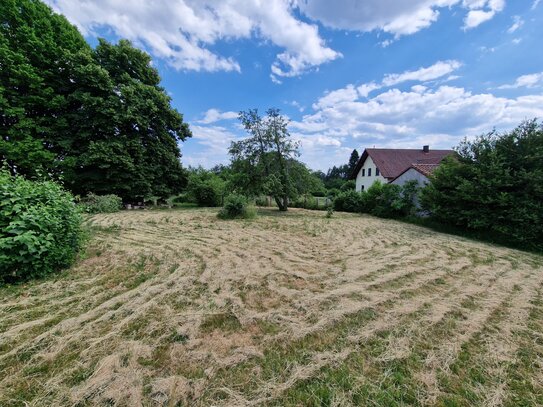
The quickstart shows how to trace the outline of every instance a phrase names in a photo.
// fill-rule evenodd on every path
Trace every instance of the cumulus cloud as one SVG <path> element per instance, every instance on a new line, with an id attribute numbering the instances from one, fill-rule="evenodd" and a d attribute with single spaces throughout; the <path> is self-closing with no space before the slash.
<path id="1" fill-rule="evenodd" d="M 229 160 L 228 153 L 228 149 L 232 141 L 237 140 L 239 136 L 227 128 L 220 126 L 206 126 L 191 124 L 191 130 L 193 134 L 191 142 L 199 145 L 201 149 L 197 152 L 192 152 L 186 155 L 186 148 L 184 149 L 185 153 L 183 160 L 186 164 L 194 166 L 201 165 L 205 167 L 210 167 L 219 163 L 227 163 Z"/>
<path id="2" fill-rule="evenodd" d="M 395 38 L 405 35 L 413 34 L 429 26 L 439 18 L 439 9 L 456 6 L 468 10 L 464 23 L 464 28 L 473 28 L 485 21 L 490 19 L 504 8 L 505 0 L 412 0 L 408 1 L 394 0 L 336 0 L 332 2 L 325 0 L 298 0 L 300 10 L 311 19 L 319 21 L 331 28 L 360 31 L 367 32 L 377 30 L 392 34 Z M 381 45 L 389 45 L 391 40 L 384 40 Z"/>
<path id="3" fill-rule="evenodd" d="M 198 121 L 199 123 L 206 124 L 214 123 L 218 121 L 225 120 L 230 120 L 238 118 L 238 113 L 232 111 L 222 112 L 217 109 L 212 108 L 204 113 L 204 118 Z"/>
<path id="4" fill-rule="evenodd" d="M 539 85 L 543 84 L 543 71 L 538 73 L 530 74 L 520 76 L 516 79 L 515 83 L 511 84 L 502 85 L 497 89 L 512 89 L 524 87 L 528 88 L 532 88 Z"/>
<path id="5" fill-rule="evenodd" d="M 497 13 L 502 11 L 505 6 L 505 0 L 463 0 L 463 5 L 469 9 L 469 11 L 464 21 L 464 28 L 465 30 L 474 28 L 487 21 L 493 18 Z"/>
<path id="6" fill-rule="evenodd" d="M 382 139 L 381 145 L 409 145 L 418 146 L 420 139 L 431 138 L 441 147 L 449 147 L 462 137 L 479 134 L 494 127 L 501 128 L 512 127 L 527 117 L 543 117 L 543 95 L 524 96 L 511 99 L 497 97 L 491 94 L 474 94 L 460 87 L 441 86 L 433 90 L 421 86 L 417 86 L 408 91 L 402 91 L 398 89 L 390 89 L 368 100 L 345 100 L 334 105 L 318 109 L 312 114 L 304 116 L 302 120 L 292 123 L 291 127 L 308 136 L 313 133 L 316 137 L 329 137 L 336 138 L 355 137 L 368 144 Z"/>
<path id="7" fill-rule="evenodd" d="M 316 110 L 332 106 L 345 101 L 354 101 L 360 98 L 367 98 L 371 92 L 386 87 L 394 86 L 405 82 L 412 81 L 424 82 L 431 81 L 448 76 L 444 81 L 455 80 L 458 76 L 450 74 L 458 69 L 462 66 L 461 62 L 454 60 L 448 61 L 439 61 L 432 65 L 427 67 L 422 67 L 415 70 L 400 73 L 386 74 L 381 83 L 372 82 L 363 84 L 355 88 L 354 85 L 350 84 L 343 88 L 328 92 L 314 103 L 312 107 Z"/>
<path id="8" fill-rule="evenodd" d="M 313 112 L 305 115 L 299 120 L 291 122 L 290 128 L 302 143 L 302 158 L 315 168 L 324 169 L 347 160 L 345 151 L 352 147 L 361 148 L 374 146 L 396 148 L 418 148 L 428 143 L 434 148 L 449 148 L 457 144 L 462 138 L 475 136 L 494 129 L 505 130 L 513 128 L 523 120 L 536 117 L 543 117 L 543 94 L 535 94 L 510 98 L 497 96 L 490 93 L 474 93 L 462 87 L 445 85 L 440 81 L 414 85 L 405 91 L 395 87 L 404 80 L 439 79 L 427 72 L 440 72 L 442 77 L 452 78 L 447 69 L 429 70 L 425 68 L 413 72 L 423 72 L 419 75 L 394 74 L 385 76 L 392 84 L 387 90 L 383 84 L 370 83 L 357 88 L 353 84 L 326 93 L 313 104 Z M 507 87 L 533 87 L 543 84 L 543 72 L 518 77 L 515 84 Z"/>
<path id="9" fill-rule="evenodd" d="M 96 35 L 101 28 L 111 29 L 119 36 L 129 39 L 146 48 L 155 56 L 164 60 L 176 69 L 202 71 L 241 71 L 239 63 L 233 57 L 220 55 L 210 49 L 216 42 L 252 38 L 262 39 L 272 43 L 282 49 L 271 69 L 274 78 L 300 75 L 307 70 L 340 57 L 342 55 L 328 47 L 319 35 L 317 26 L 300 20 L 294 15 L 293 4 L 290 0 L 270 0 L 264 4 L 257 0 L 167 0 L 123 2 L 116 0 L 75 1 L 69 0 L 46 0 L 54 9 L 63 14 L 86 35 Z"/>

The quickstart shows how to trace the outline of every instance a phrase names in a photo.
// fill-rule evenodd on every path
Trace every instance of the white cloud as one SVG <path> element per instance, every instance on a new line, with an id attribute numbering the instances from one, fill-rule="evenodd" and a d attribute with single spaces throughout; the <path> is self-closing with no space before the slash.
<path id="1" fill-rule="evenodd" d="M 163 59 L 176 69 L 203 71 L 240 71 L 241 67 L 233 57 L 221 55 L 209 48 L 218 42 L 252 38 L 263 39 L 282 49 L 272 67 L 273 78 L 299 75 L 312 68 L 340 57 L 342 55 L 328 47 L 319 35 L 317 25 L 304 22 L 295 17 L 292 0 L 270 0 L 264 4 L 258 0 L 174 0 L 136 1 L 103 0 L 85 1 L 61 0 L 45 0 L 56 10 L 60 12 L 80 28 L 85 35 L 97 35 L 100 28 L 109 28 L 118 35 L 146 48 L 156 57 Z"/>
<path id="2" fill-rule="evenodd" d="M 509 28 L 507 31 L 509 33 L 513 33 L 519 29 L 521 28 L 524 23 L 524 22 L 520 16 L 513 16 L 513 23 Z"/>
<path id="3" fill-rule="evenodd" d="M 355 145 L 358 149 L 370 146 L 405 148 L 418 148 L 425 144 L 429 144 L 434 148 L 449 148 L 455 145 L 464 137 L 472 137 L 493 129 L 506 130 L 513 128 L 523 120 L 543 116 L 543 95 L 539 94 L 509 98 L 496 96 L 490 93 L 473 93 L 461 87 L 441 85 L 434 89 L 416 83 L 409 90 L 403 91 L 394 87 L 369 98 L 361 95 L 357 98 L 353 97 L 353 85 L 327 93 L 313 105 L 314 111 L 291 123 L 290 128 L 302 142 L 303 151 L 302 158 L 314 168 L 325 169 L 329 166 L 341 163 L 346 160 L 346 145 Z M 520 77 L 517 81 L 522 86 L 535 86 L 543 81 L 543 73 Z M 331 100 L 335 103 L 322 103 Z"/>
<path id="4" fill-rule="evenodd" d="M 458 61 L 454 60 L 448 61 L 440 61 L 428 67 L 423 67 L 413 71 L 409 71 L 399 74 L 388 74 L 384 76 L 383 83 L 384 86 L 391 86 L 408 81 L 427 81 L 434 80 L 449 74 L 461 67 L 462 64 Z"/>
<path id="5" fill-rule="evenodd" d="M 534 0 L 532 5 L 531 10 L 535 10 L 541 1 L 542 0 Z"/>
<path id="6" fill-rule="evenodd" d="M 355 101 L 358 97 L 358 92 L 351 83 L 347 87 L 333 91 L 328 93 L 324 96 L 319 99 L 313 106 L 314 109 L 320 109 L 336 105 L 336 104 L 347 101 Z"/>
<path id="7" fill-rule="evenodd" d="M 200 147 L 199 152 L 192 152 L 183 156 L 183 160 L 184 164 L 195 166 L 202 165 L 208 168 L 218 163 L 229 163 L 228 149 L 232 141 L 240 138 L 227 128 L 219 126 L 203 126 L 191 124 L 191 130 L 193 134 L 191 143 L 197 143 Z"/>
<path id="8" fill-rule="evenodd" d="M 464 28 L 473 28 L 492 17 L 503 9 L 505 5 L 505 0 L 412 0 L 408 1 L 392 0 L 367 0 L 363 1 L 351 0 L 298 0 L 300 10 L 310 18 L 321 22 L 325 25 L 332 28 L 366 32 L 377 30 L 392 34 L 396 38 L 405 35 L 413 34 L 429 26 L 439 18 L 439 9 L 447 7 L 459 6 L 468 11 L 465 20 Z M 388 46 L 391 41 L 387 39 L 380 43 L 384 46 Z"/>
<path id="9" fill-rule="evenodd" d="M 524 87 L 531 88 L 543 84 L 543 71 L 538 73 L 530 74 L 520 76 L 516 79 L 515 83 L 500 86 L 498 89 L 511 89 Z"/>
<path id="10" fill-rule="evenodd" d="M 357 88 L 358 93 L 360 97 L 366 97 L 373 91 L 381 88 L 381 85 L 376 84 L 375 82 L 374 82 L 363 84 Z"/>
<path id="11" fill-rule="evenodd" d="M 238 118 L 238 113 L 232 111 L 222 112 L 217 109 L 212 108 L 204 113 L 204 118 L 198 121 L 198 123 L 207 124 L 214 123 L 218 121 L 225 120 L 230 120 Z"/>
<path id="12" fill-rule="evenodd" d="M 470 10 L 464 20 L 464 28 L 465 30 L 474 28 L 494 17 L 496 13 L 501 12 L 505 6 L 505 0 L 463 0 L 463 5 Z"/>

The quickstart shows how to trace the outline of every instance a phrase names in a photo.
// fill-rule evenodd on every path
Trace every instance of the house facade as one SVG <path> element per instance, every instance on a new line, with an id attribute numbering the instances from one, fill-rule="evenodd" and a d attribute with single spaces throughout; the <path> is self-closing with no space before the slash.
<path id="1" fill-rule="evenodd" d="M 421 186 L 428 181 L 428 177 L 444 158 L 455 153 L 453 150 L 430 150 L 429 146 L 425 146 L 421 149 L 365 149 L 350 178 L 356 179 L 356 191 L 365 191 L 377 180 L 383 183 L 391 183 L 402 185 L 409 180 L 416 180 Z"/>

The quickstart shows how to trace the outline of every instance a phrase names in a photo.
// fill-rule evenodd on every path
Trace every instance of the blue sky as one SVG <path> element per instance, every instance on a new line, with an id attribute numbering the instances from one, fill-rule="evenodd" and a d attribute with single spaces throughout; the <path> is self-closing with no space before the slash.
<path id="1" fill-rule="evenodd" d="M 538 0 L 261 0 L 46 0 L 52 7 L 76 24 L 92 45 L 99 36 L 115 41 L 123 37 L 150 53 L 176 108 L 190 125 L 194 136 L 181 145 L 184 165 L 211 167 L 215 164 L 229 162 L 227 150 L 231 141 L 244 136 L 236 118 L 240 109 L 257 108 L 263 112 L 269 107 L 278 107 L 291 120 L 290 133 L 302 143 L 301 159 L 314 169 L 326 170 L 329 166 L 346 163 L 352 148 L 378 147 L 419 148 L 425 143 L 435 148 L 450 148 L 466 137 L 472 137 L 494 129 L 509 130 L 526 118 L 543 117 L 543 3 Z"/>

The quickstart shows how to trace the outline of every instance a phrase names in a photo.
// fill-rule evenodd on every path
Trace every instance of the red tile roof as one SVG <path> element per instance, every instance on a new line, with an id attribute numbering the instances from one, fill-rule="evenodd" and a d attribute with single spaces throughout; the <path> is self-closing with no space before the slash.
<path id="1" fill-rule="evenodd" d="M 455 153 L 454 150 L 430 150 L 426 153 L 421 149 L 383 149 L 374 148 L 370 149 L 365 149 L 350 178 L 355 178 L 368 156 L 370 156 L 383 177 L 390 179 L 394 179 L 410 167 L 415 165 L 428 166 L 436 166 L 447 156 Z M 426 170 L 432 171 L 428 167 Z M 419 170 L 424 174 L 421 169 L 417 168 Z"/>
<path id="2" fill-rule="evenodd" d="M 423 175 L 427 177 L 440 165 L 438 164 L 412 164 L 412 166 L 411 167 L 415 169 Z"/>

